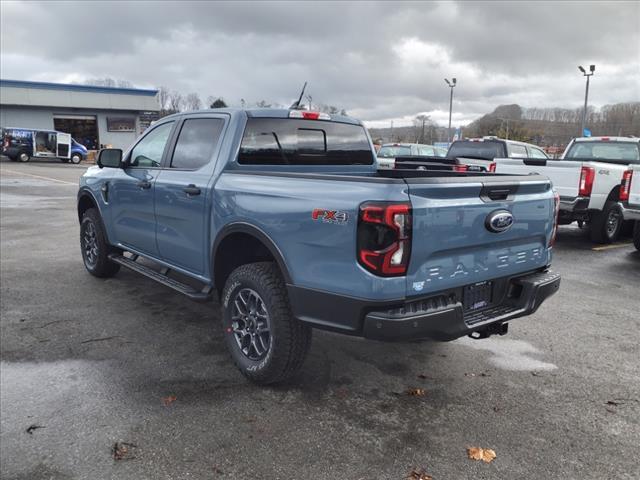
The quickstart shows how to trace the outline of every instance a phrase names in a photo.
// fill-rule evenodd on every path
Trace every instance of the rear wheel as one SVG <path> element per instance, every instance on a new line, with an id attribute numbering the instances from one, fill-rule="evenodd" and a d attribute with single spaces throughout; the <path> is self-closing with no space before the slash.
<path id="1" fill-rule="evenodd" d="M 120 270 L 120 265 L 110 261 L 108 255 L 116 251 L 116 249 L 107 243 L 103 225 L 98 211 L 94 208 L 89 208 L 83 215 L 80 230 L 80 240 L 81 248 L 84 264 L 88 272 L 97 277 L 104 278 L 110 277 L 116 274 Z"/>
<path id="2" fill-rule="evenodd" d="M 284 281 L 280 272 L 272 261 L 242 265 L 232 272 L 227 281 L 222 295 L 223 303 L 223 326 L 226 342 L 234 362 L 244 376 L 253 382 L 259 384 L 270 384 L 283 381 L 295 375 L 304 362 L 311 343 L 311 328 L 293 317 Z"/>
<path id="3" fill-rule="evenodd" d="M 17 157 L 17 160 L 24 163 L 29 161 L 30 159 L 30 155 L 25 152 L 20 152 Z"/>
<path id="4" fill-rule="evenodd" d="M 640 251 L 640 221 L 635 221 L 635 223 L 633 233 L 633 242 L 636 249 Z"/>
<path id="5" fill-rule="evenodd" d="M 71 155 L 70 159 L 71 163 L 75 164 L 79 164 L 80 163 L 82 159 L 81 155 L 75 153 Z"/>
<path id="6" fill-rule="evenodd" d="M 593 242 L 606 244 L 614 242 L 618 239 L 623 224 L 622 212 L 616 201 L 607 201 L 604 206 L 603 210 L 595 213 L 592 217 L 590 228 L 590 235 Z"/>

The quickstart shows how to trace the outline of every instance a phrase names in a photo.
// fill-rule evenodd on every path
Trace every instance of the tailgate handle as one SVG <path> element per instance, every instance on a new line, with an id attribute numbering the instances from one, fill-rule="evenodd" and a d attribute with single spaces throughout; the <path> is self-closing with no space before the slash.
<path id="1" fill-rule="evenodd" d="M 546 166 L 547 164 L 547 160 L 545 159 L 532 159 L 528 158 L 530 159 L 524 159 L 523 161 L 525 165 L 534 166 Z"/>
<path id="2" fill-rule="evenodd" d="M 511 190 L 509 189 L 493 189 L 495 190 L 490 190 L 487 194 L 488 198 L 494 201 L 501 200 L 506 200 L 511 192 Z"/>

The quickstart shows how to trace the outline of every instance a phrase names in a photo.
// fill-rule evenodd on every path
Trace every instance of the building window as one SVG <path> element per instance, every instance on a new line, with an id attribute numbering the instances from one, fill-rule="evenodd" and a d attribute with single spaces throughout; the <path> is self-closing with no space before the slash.
<path id="1" fill-rule="evenodd" d="M 112 132 L 135 132 L 135 118 L 121 117 L 106 117 L 107 125 L 107 131 Z"/>

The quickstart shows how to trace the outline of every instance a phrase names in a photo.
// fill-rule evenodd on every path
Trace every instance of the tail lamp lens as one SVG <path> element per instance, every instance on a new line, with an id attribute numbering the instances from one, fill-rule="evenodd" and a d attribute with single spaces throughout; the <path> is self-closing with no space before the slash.
<path id="1" fill-rule="evenodd" d="M 592 189 L 595 176 L 595 171 L 593 167 L 586 167 L 582 166 L 579 187 L 579 196 L 590 196 Z"/>
<path id="2" fill-rule="evenodd" d="M 497 163 L 493 162 L 489 164 L 489 172 L 490 172 L 494 173 L 496 170 L 496 164 Z"/>
<path id="3" fill-rule="evenodd" d="M 468 165 L 464 164 L 459 164 L 461 165 L 455 165 L 453 166 L 453 170 L 457 172 L 467 172 L 468 170 Z"/>
<path id="4" fill-rule="evenodd" d="M 628 201 L 630 192 L 633 172 L 632 170 L 626 170 L 623 174 L 621 186 L 619 196 L 620 201 Z"/>
<path id="5" fill-rule="evenodd" d="M 359 215 L 357 246 L 358 261 L 365 269 L 379 276 L 400 276 L 406 274 L 409 261 L 411 242 L 411 208 L 409 203 L 394 203 L 368 202 L 361 205 Z"/>

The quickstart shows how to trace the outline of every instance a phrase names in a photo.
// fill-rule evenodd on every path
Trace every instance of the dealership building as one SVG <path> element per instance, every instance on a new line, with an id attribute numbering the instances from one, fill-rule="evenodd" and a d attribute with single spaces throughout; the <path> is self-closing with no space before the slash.
<path id="1" fill-rule="evenodd" d="M 16 127 L 28 129 L 54 130 L 71 134 L 74 139 L 91 150 L 96 150 L 103 146 L 126 149 L 159 115 L 158 90 L 104 87 L 83 85 L 7 80 L 0 80 L 0 127 Z"/>

